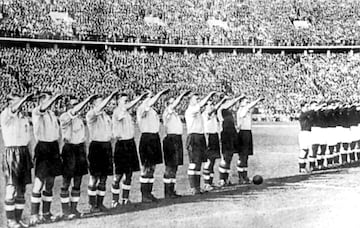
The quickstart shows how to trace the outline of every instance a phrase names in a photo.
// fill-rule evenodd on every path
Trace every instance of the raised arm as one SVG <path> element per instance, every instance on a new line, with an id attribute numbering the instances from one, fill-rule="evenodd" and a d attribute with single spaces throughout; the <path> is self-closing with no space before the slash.
<path id="1" fill-rule="evenodd" d="M 189 94 L 190 94 L 190 92 L 192 91 L 188 90 L 179 95 L 173 103 L 172 106 L 174 108 L 179 105 L 179 104 L 184 97 Z"/>
<path id="2" fill-rule="evenodd" d="M 99 113 L 102 109 L 104 109 L 105 106 L 112 100 L 114 96 L 118 94 L 118 91 L 117 90 L 113 92 L 107 97 L 97 106 L 94 108 L 95 112 L 95 113 Z"/>
<path id="3" fill-rule="evenodd" d="M 47 102 L 43 103 L 40 107 L 40 112 L 44 112 L 56 101 L 64 95 L 60 93 L 61 94 L 58 94 L 49 99 Z"/>
<path id="4" fill-rule="evenodd" d="M 249 104 L 248 105 L 247 107 L 249 110 L 256 106 L 257 102 L 258 104 L 259 102 L 264 100 L 264 98 L 258 98 L 258 99 L 254 101 Z"/>
<path id="5" fill-rule="evenodd" d="M 70 111 L 72 115 L 75 115 L 82 110 L 85 106 L 87 104 L 94 98 L 98 95 L 92 95 L 88 97 L 83 101 L 73 107 Z"/>
<path id="6" fill-rule="evenodd" d="M 11 106 L 11 112 L 13 113 L 17 112 L 24 103 L 29 100 L 33 97 L 33 94 L 28 94 L 26 95 L 20 100 Z"/>
<path id="7" fill-rule="evenodd" d="M 199 102 L 200 107 L 203 107 L 205 104 L 206 106 L 206 104 L 211 97 L 217 93 L 214 91 L 211 92 Z"/>
<path id="8" fill-rule="evenodd" d="M 317 111 L 321 109 L 326 106 L 326 103 L 321 103 L 323 104 L 320 104 L 314 108 L 314 111 Z"/>
<path id="9" fill-rule="evenodd" d="M 214 106 L 213 110 L 211 110 L 208 114 L 208 116 L 210 116 L 214 113 L 218 113 L 217 112 L 222 105 L 226 102 L 226 100 L 230 99 L 229 98 L 225 96 L 225 97 L 220 100 L 220 102 L 219 102 Z"/>
<path id="10" fill-rule="evenodd" d="M 149 108 L 150 107 L 154 105 L 159 99 L 161 96 L 169 92 L 171 90 L 169 89 L 165 89 L 159 92 L 154 96 L 152 97 L 148 103 Z"/>
<path id="11" fill-rule="evenodd" d="M 246 97 L 243 95 L 241 95 L 237 97 L 232 99 L 233 100 L 230 100 L 221 106 L 222 109 L 228 109 L 235 105 L 237 102 L 242 100 Z"/>
<path id="12" fill-rule="evenodd" d="M 131 101 L 126 105 L 126 109 L 128 110 L 132 108 L 146 96 L 149 94 L 147 93 L 145 93 L 141 95 L 136 98 L 132 101 Z"/>

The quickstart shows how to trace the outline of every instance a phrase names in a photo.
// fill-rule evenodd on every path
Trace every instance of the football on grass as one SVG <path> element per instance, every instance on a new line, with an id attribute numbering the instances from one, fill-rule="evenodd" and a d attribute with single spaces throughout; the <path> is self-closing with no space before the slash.
<path id="1" fill-rule="evenodd" d="M 262 176 L 258 175 L 255 175 L 253 178 L 253 182 L 255 185 L 259 185 L 263 183 L 263 179 Z"/>

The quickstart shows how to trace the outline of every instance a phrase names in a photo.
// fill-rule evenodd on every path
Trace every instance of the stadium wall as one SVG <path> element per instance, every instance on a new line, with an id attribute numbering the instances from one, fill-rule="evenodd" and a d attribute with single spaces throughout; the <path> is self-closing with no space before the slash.
<path id="1" fill-rule="evenodd" d="M 66 40 L 35 39 L 18 38 L 0 37 L 0 45 L 9 47 L 13 46 L 26 47 L 62 48 L 79 49 L 83 48 L 88 49 L 104 50 L 109 48 L 117 50 L 131 50 L 138 51 L 145 50 L 151 52 L 168 52 L 199 53 L 210 52 L 208 53 L 223 52 L 227 52 L 235 54 L 240 53 L 277 53 L 281 54 L 304 53 L 326 53 L 328 54 L 332 52 L 339 53 L 355 53 L 360 52 L 360 45 L 345 46 L 235 46 L 213 45 L 194 45 L 172 44 L 133 43 L 117 42 L 80 41 Z"/>

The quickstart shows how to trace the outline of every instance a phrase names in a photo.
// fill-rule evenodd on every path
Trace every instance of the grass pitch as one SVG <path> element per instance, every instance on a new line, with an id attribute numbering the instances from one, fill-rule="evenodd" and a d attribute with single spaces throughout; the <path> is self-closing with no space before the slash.
<path id="1" fill-rule="evenodd" d="M 266 179 L 293 175 L 297 173 L 298 169 L 297 160 L 298 155 L 297 136 L 299 128 L 297 123 L 286 123 L 276 124 L 271 123 L 265 124 L 254 125 L 253 131 L 254 141 L 254 156 L 250 157 L 249 162 L 249 176 L 261 175 Z M 177 218 L 188 215 L 192 211 L 187 211 L 187 204 L 198 207 L 208 208 L 212 208 L 211 212 L 218 207 L 219 201 L 224 205 L 215 211 L 215 217 L 218 215 L 221 221 L 221 213 L 223 208 L 229 209 L 236 199 L 235 194 L 246 195 L 248 187 L 244 186 L 239 189 L 229 189 L 230 193 L 211 193 L 198 197 L 188 196 L 178 200 L 169 201 L 165 200 L 157 204 L 153 204 L 147 205 L 137 204 L 122 208 L 118 213 L 126 217 L 121 220 L 124 225 L 136 227 L 139 226 L 150 226 L 151 223 L 144 223 L 143 219 L 134 219 L 138 213 L 146 214 L 146 217 L 150 219 L 163 219 L 163 225 L 170 223 L 170 227 L 185 226 L 191 225 L 193 220 L 187 219 L 178 223 L 172 223 L 171 216 L 165 216 L 171 214 Z M 71 224 L 82 227 L 96 227 L 101 226 L 106 227 L 112 223 L 102 223 L 106 221 L 116 222 L 116 218 L 109 219 L 109 216 L 97 218 L 76 220 L 71 222 L 62 222 L 55 224 L 47 225 L 50 227 L 56 226 L 60 227 L 67 226 Z M 189 187 L 186 173 L 187 169 L 188 159 L 186 150 L 184 150 L 184 165 L 179 168 L 177 179 L 177 191 L 181 194 L 188 195 Z M 156 197 L 163 198 L 163 185 L 162 178 L 164 170 L 164 165 L 158 165 L 155 173 L 154 194 Z M 55 214 L 61 213 L 60 197 L 59 196 L 62 178 L 57 176 L 54 191 L 54 199 L 51 210 Z M 130 193 L 130 200 L 133 202 L 139 202 L 141 198 L 140 195 L 139 171 L 133 175 L 133 180 L 132 189 Z M 89 210 L 87 202 L 87 188 L 88 176 L 83 176 L 83 183 L 81 188 L 82 194 L 79 204 L 79 210 L 85 212 Z M 0 227 L 5 226 L 5 214 L 3 210 L 4 188 L 4 179 L 1 171 L 0 186 L 0 197 L 1 201 L 0 206 Z M 230 179 L 232 183 L 237 183 L 238 177 L 236 167 L 237 155 L 235 155 L 232 162 Z M 32 185 L 28 185 L 26 194 L 27 204 L 23 215 L 28 218 L 30 211 L 30 197 Z M 112 177 L 110 176 L 107 182 L 107 193 L 105 199 L 105 205 L 109 207 L 111 202 L 111 187 Z M 198 227 L 202 227 L 202 222 L 206 216 L 200 213 L 196 217 L 196 213 L 189 217 L 196 220 L 194 224 Z M 166 208 L 171 205 L 173 211 L 166 210 L 161 212 L 155 210 L 157 207 Z M 218 180 L 218 174 L 217 170 L 219 161 L 216 162 L 215 169 L 215 184 Z M 5 150 L 1 139 L 0 144 L 1 151 Z M 138 133 L 136 139 L 138 144 L 139 137 Z M 31 144 L 33 149 L 34 143 Z M 254 188 L 262 188 L 263 186 Z M 219 198 L 222 200 L 214 200 Z"/>

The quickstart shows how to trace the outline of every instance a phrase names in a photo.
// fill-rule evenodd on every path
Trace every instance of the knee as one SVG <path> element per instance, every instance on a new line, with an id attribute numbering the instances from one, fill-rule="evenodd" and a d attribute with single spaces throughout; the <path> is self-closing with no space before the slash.
<path id="1" fill-rule="evenodd" d="M 231 157 L 223 157 L 225 158 L 221 159 L 220 164 L 220 166 L 225 167 L 231 166 L 230 165 L 231 161 Z"/>
<path id="2" fill-rule="evenodd" d="M 204 164 L 204 169 L 209 169 L 211 165 L 211 161 L 212 160 L 208 159 L 207 160 Z"/>
<path id="3" fill-rule="evenodd" d="M 73 188 L 71 189 L 80 189 L 82 181 L 82 177 L 75 177 L 73 180 L 74 184 L 73 182 Z"/>
<path id="4" fill-rule="evenodd" d="M 52 191 L 54 184 L 54 178 L 50 178 L 46 180 L 45 187 L 45 191 L 49 192 Z"/>
<path id="5" fill-rule="evenodd" d="M 17 203 L 24 204 L 25 202 L 25 194 L 24 193 L 20 194 L 22 193 L 19 194 L 19 192 L 15 197 L 15 202 Z"/>
<path id="6" fill-rule="evenodd" d="M 238 163 L 238 167 L 247 167 L 248 166 L 247 162 L 247 158 L 244 157 L 239 159 L 237 165 Z"/>
<path id="7" fill-rule="evenodd" d="M 220 162 L 220 166 L 226 166 L 226 163 L 225 159 L 222 158 Z"/>
<path id="8" fill-rule="evenodd" d="M 201 163 L 190 163 L 188 168 L 189 170 L 193 170 L 200 171 L 201 169 Z"/>
<path id="9" fill-rule="evenodd" d="M 99 185 L 105 186 L 106 184 L 107 176 L 103 176 L 101 177 L 100 177 L 98 186 Z"/>
<path id="10" fill-rule="evenodd" d="M 62 188 L 61 186 L 61 191 L 64 192 L 68 191 L 70 186 L 70 182 L 68 182 L 64 180 L 63 183 Z"/>
<path id="11" fill-rule="evenodd" d="M 113 184 L 118 185 L 119 185 L 121 178 L 121 176 L 119 175 L 114 175 L 113 180 Z"/>
<path id="12" fill-rule="evenodd" d="M 145 166 L 143 167 L 142 176 L 147 177 L 153 177 L 153 175 L 155 171 L 155 166 Z"/>
<path id="13" fill-rule="evenodd" d="M 10 201 L 14 200 L 15 194 L 15 190 L 16 190 L 14 185 L 8 185 L 6 186 L 5 201 Z"/>
<path id="14" fill-rule="evenodd" d="M 169 177 L 171 172 L 170 167 L 166 166 L 165 168 L 164 177 Z"/>
<path id="15" fill-rule="evenodd" d="M 242 161 L 239 159 L 237 162 L 237 167 L 242 167 L 243 165 Z"/>
<path id="16" fill-rule="evenodd" d="M 125 177 L 124 182 L 123 180 L 123 184 L 127 185 L 131 185 L 132 179 L 132 174 L 129 175 L 128 173 Z"/>
<path id="17" fill-rule="evenodd" d="M 41 193 L 41 189 L 43 188 L 43 180 L 42 182 L 39 178 L 35 178 L 34 185 L 33 183 L 33 188 L 32 192 L 35 193 Z"/>
<path id="18" fill-rule="evenodd" d="M 189 163 L 188 169 L 193 170 L 197 169 L 196 168 L 196 163 Z"/>
<path id="19" fill-rule="evenodd" d="M 18 186 L 16 189 L 16 194 L 15 198 L 20 198 L 20 199 L 24 198 L 24 197 L 26 190 L 26 186 Z"/>
<path id="20" fill-rule="evenodd" d="M 166 167 L 165 171 L 165 175 L 166 177 L 170 177 L 171 178 L 176 176 L 176 169 L 177 171 L 176 167 Z"/>
<path id="21" fill-rule="evenodd" d="M 96 187 L 98 180 L 98 178 L 94 176 L 90 176 L 88 186 L 89 188 L 93 188 Z"/>
<path id="22" fill-rule="evenodd" d="M 97 189 L 101 191 L 105 191 L 106 187 L 106 181 L 107 177 L 106 176 L 104 177 L 100 177 L 99 184 L 98 182 Z"/>

